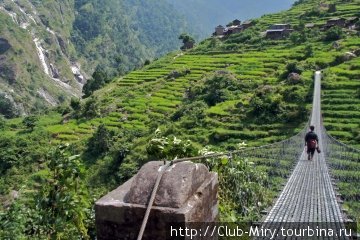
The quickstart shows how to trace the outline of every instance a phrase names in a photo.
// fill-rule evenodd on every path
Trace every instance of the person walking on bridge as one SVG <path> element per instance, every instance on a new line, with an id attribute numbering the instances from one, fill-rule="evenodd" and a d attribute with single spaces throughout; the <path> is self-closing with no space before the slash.
<path id="1" fill-rule="evenodd" d="M 314 155 L 316 149 L 319 153 L 320 151 L 318 146 L 319 144 L 319 140 L 317 135 L 314 131 L 315 128 L 312 124 L 310 127 L 310 131 L 306 134 L 305 139 L 305 146 L 307 146 L 307 148 L 308 160 L 312 160 Z"/>

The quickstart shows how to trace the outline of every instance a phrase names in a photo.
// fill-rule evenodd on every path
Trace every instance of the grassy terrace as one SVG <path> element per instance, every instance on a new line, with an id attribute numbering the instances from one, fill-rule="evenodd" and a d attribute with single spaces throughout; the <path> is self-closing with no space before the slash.
<path id="1" fill-rule="evenodd" d="M 359 134 L 360 130 L 360 99 L 359 95 L 360 83 L 360 58 L 356 58 L 351 61 L 329 69 L 325 71 L 325 79 L 323 85 L 323 98 L 322 105 L 325 127 L 331 135 L 347 144 L 360 148 Z"/>

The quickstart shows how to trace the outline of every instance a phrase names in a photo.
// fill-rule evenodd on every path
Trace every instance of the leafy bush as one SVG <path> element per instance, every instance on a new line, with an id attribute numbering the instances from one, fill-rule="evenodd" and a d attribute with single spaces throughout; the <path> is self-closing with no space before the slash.
<path id="1" fill-rule="evenodd" d="M 34 236 L 49 236 L 50 238 L 57 239 L 63 238 L 68 239 L 80 238 L 85 239 L 89 239 L 87 231 L 86 221 L 90 217 L 89 206 L 89 199 L 85 186 L 81 180 L 84 170 L 78 155 L 71 156 L 68 151 L 67 145 L 60 146 L 50 152 L 50 160 L 48 166 L 50 173 L 48 177 L 43 184 L 36 198 L 36 209 L 39 217 L 36 221 L 37 225 Z"/>
<path id="2" fill-rule="evenodd" d="M 98 100 L 94 97 L 90 97 L 84 104 L 82 111 L 82 116 L 89 119 L 92 118 L 97 117 L 99 114 L 99 107 L 97 101 Z"/>
<path id="3" fill-rule="evenodd" d="M 179 69 L 171 71 L 167 76 L 166 78 L 169 79 L 177 79 L 177 78 L 185 76 L 191 73 L 191 70 L 187 68 L 182 68 L 184 69 Z"/>
<path id="4" fill-rule="evenodd" d="M 273 122 L 279 119 L 284 110 L 284 104 L 282 95 L 281 95 L 270 86 L 264 86 L 263 88 L 257 89 L 255 93 L 250 100 L 249 105 L 249 111 L 252 116 L 261 121 Z"/>
<path id="5" fill-rule="evenodd" d="M 205 110 L 207 109 L 207 104 L 202 101 L 194 101 L 196 102 L 186 103 L 180 107 L 181 108 L 174 113 L 172 117 L 172 120 L 176 121 L 181 119 L 184 122 L 190 122 L 190 126 L 187 126 L 187 128 L 191 128 L 202 125 L 204 120 L 206 116 Z"/>
<path id="6" fill-rule="evenodd" d="M 105 153 L 109 150 L 112 144 L 112 137 L 116 134 L 112 131 L 108 130 L 104 124 L 100 124 L 96 131 L 93 135 L 89 140 L 88 143 L 87 152 L 91 154 L 93 158 L 95 155 L 95 157 Z"/>
<path id="7" fill-rule="evenodd" d="M 340 39 L 343 38 L 344 34 L 342 28 L 336 26 L 331 28 L 325 33 L 324 40 L 327 41 L 335 41 Z"/>
<path id="8" fill-rule="evenodd" d="M 305 33 L 303 32 L 294 32 L 290 35 L 290 39 L 293 44 L 299 44 L 307 41 L 307 38 Z"/>
<path id="9" fill-rule="evenodd" d="M 254 167 L 254 163 L 247 159 L 235 157 L 230 159 L 226 156 L 221 158 L 212 158 L 206 159 L 205 164 L 208 165 L 210 170 L 218 173 L 219 181 L 220 220 L 225 221 L 233 222 L 240 221 L 254 221 L 259 218 L 261 210 L 267 203 L 266 195 L 267 177 L 265 173 Z M 205 156 L 214 152 L 209 151 L 209 148 L 205 148 L 199 152 Z"/>
<path id="10" fill-rule="evenodd" d="M 218 103 L 223 102 L 227 100 L 233 99 L 240 90 L 240 83 L 238 79 L 232 74 L 226 71 L 218 71 L 208 76 L 203 79 L 197 84 L 192 88 L 191 87 L 188 96 L 190 100 L 200 99 L 206 102 L 209 106 L 213 106 Z"/>
<path id="11" fill-rule="evenodd" d="M 33 131 L 35 127 L 38 120 L 38 117 L 33 115 L 31 116 L 26 116 L 23 120 L 22 122 L 25 127 L 31 131 Z"/>
<path id="12" fill-rule="evenodd" d="M 20 114 L 19 113 L 16 107 L 13 103 L 5 94 L 0 92 L 0 114 L 1 114 L 7 118 L 11 118 L 16 117 Z"/>
<path id="13" fill-rule="evenodd" d="M 99 89 L 105 85 L 106 83 L 110 82 L 111 78 L 102 67 L 98 66 L 92 75 L 92 78 L 87 81 L 83 88 L 84 98 L 88 97 L 95 91 Z"/>
<path id="14" fill-rule="evenodd" d="M 160 159 L 172 160 L 176 158 L 186 157 L 190 156 L 195 153 L 195 148 L 192 144 L 190 140 L 182 141 L 184 140 L 179 139 L 174 136 L 170 138 L 162 136 L 161 130 L 157 129 L 154 138 L 151 139 L 146 148 L 146 150 L 150 158 L 161 160 Z"/>
<path id="15" fill-rule="evenodd" d="M 4 118 L 0 115 L 0 130 L 3 130 L 5 128 L 6 124 L 6 122 Z"/>

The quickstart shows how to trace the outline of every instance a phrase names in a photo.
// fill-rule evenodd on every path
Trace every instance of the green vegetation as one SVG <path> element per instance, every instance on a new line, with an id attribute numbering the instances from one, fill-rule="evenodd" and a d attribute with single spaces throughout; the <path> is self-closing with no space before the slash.
<path id="1" fill-rule="evenodd" d="M 0 180 L 0 198 L 4 204 L 0 208 L 1 215 L 0 236 L 16 233 L 25 235 L 29 232 L 24 226 L 43 226 L 48 223 L 52 232 L 44 232 L 44 237 L 57 236 L 64 239 L 71 234 L 85 238 L 93 233 L 91 211 L 92 199 L 96 199 L 126 181 L 147 161 L 164 157 L 172 158 L 197 154 L 196 150 L 208 146 L 214 151 L 235 150 L 244 142 L 250 146 L 258 146 L 286 139 L 302 130 L 307 120 L 312 99 L 313 71 L 324 68 L 325 77 L 323 83 L 324 95 L 322 105 L 325 126 L 333 136 L 355 146 L 360 146 L 358 100 L 359 58 L 351 56 L 358 53 L 360 46 L 357 30 L 343 30 L 343 36 L 336 42 L 324 40 L 328 33 L 317 28 L 305 29 L 303 23 L 312 22 L 323 24 L 330 18 L 338 16 L 355 16 L 360 10 L 359 0 L 350 2 L 336 1 L 336 11 L 330 13 L 321 9 L 309 15 L 309 9 L 319 9 L 318 0 L 301 1 L 289 11 L 264 16 L 254 22 L 254 26 L 241 33 L 223 39 L 215 38 L 207 39 L 188 52 L 173 52 L 123 76 L 117 77 L 101 88 L 95 91 L 102 83 L 93 88 L 89 86 L 88 98 L 80 100 L 73 98 L 69 106 L 59 107 L 39 117 L 31 132 L 22 124 L 23 118 L 2 120 L 0 142 L 1 175 Z M 232 181 L 239 171 L 248 173 L 240 180 L 249 191 L 243 195 L 231 195 L 226 188 L 221 188 L 221 205 L 222 219 L 231 220 L 238 219 L 255 220 L 259 218 L 259 209 L 267 208 L 291 170 L 296 155 L 290 152 L 281 160 L 263 158 L 256 156 L 234 158 L 235 166 L 225 159 L 207 163 L 214 171 L 218 171 L 223 182 Z M 55 190 L 47 180 L 55 170 L 50 163 L 56 158 L 75 168 L 79 175 L 65 172 L 62 178 L 66 187 L 70 189 L 69 203 L 77 202 L 69 216 L 82 212 L 77 220 L 61 219 L 61 223 L 53 225 L 56 214 L 50 215 L 48 220 L 30 224 L 21 209 L 35 209 L 35 202 L 26 202 L 29 193 L 39 196 L 50 196 Z M 271 24 L 284 21 L 292 23 L 307 40 L 303 42 L 298 39 L 301 35 L 277 41 L 269 40 L 260 35 Z M 338 175 L 340 191 L 346 196 L 352 196 L 346 189 L 345 179 L 358 179 L 356 173 L 350 173 L 350 167 L 357 167 L 355 162 L 348 162 L 349 169 L 335 169 L 333 174 Z M 64 152 L 52 158 L 48 156 L 52 148 L 65 143 L 71 144 Z M 360 205 L 353 198 L 349 197 L 344 204 L 355 214 Z M 78 198 L 73 195 L 76 191 L 73 186 L 67 186 L 68 182 L 77 182 L 89 191 L 80 190 Z M 42 211 L 51 211 L 44 205 L 40 204 Z M 11 191 L 17 191 L 20 196 L 14 197 Z M 99 82 L 106 80 L 102 77 L 98 77 Z M 80 158 L 68 158 L 77 154 Z M 280 150 L 269 148 L 268 152 Z M 240 201 L 242 206 L 235 205 Z"/>
<path id="2" fill-rule="evenodd" d="M 91 0 L 39 1 L 23 0 L 19 1 L 3 0 L 0 4 L 2 8 L 0 12 L 1 54 L 0 63 L 0 114 L 12 117 L 26 113 L 30 114 L 45 110 L 50 106 L 66 103 L 75 95 L 81 97 L 81 85 L 86 82 L 78 74 L 77 66 L 85 76 L 91 76 L 95 70 L 100 68 L 109 76 L 105 79 L 99 80 L 90 79 L 84 90 L 86 96 L 100 87 L 114 76 L 122 75 L 140 67 L 149 59 L 155 58 L 180 47 L 178 36 L 186 30 L 192 32 L 192 27 L 186 27 L 186 20 L 169 4 L 164 0 L 155 1 L 111 0 L 107 1 Z M 11 96 L 11 101 L 4 102 L 2 95 Z M 38 53 L 43 48 L 43 60 L 39 60 Z M 9 14 L 17 15 L 14 19 Z M 7 44 L 3 46 L 3 39 Z"/>

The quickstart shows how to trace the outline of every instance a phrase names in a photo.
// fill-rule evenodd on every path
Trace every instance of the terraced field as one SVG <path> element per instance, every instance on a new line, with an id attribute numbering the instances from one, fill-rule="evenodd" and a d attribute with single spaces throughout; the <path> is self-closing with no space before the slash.
<path id="1" fill-rule="evenodd" d="M 345 143 L 352 145 L 355 147 L 360 148 L 360 138 L 359 134 L 360 130 L 360 98 L 359 94 L 360 84 L 360 59 L 356 58 L 351 61 L 329 69 L 325 72 L 324 95 L 322 105 L 323 103 L 323 114 L 325 126 L 328 131 L 331 135 Z"/>

